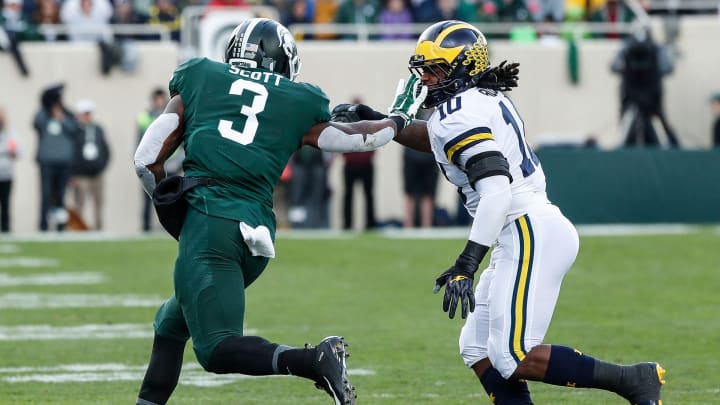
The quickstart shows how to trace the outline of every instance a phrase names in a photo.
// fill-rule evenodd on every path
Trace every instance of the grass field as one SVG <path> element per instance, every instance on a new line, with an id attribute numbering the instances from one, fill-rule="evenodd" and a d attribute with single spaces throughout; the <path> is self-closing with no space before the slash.
<path id="1" fill-rule="evenodd" d="M 376 234 L 313 240 L 279 237 L 277 255 L 261 278 L 248 290 L 246 325 L 250 332 L 284 344 L 315 343 L 329 334 L 343 334 L 351 345 L 348 363 L 360 404 L 485 404 L 490 403 L 472 373 L 465 368 L 456 351 L 461 320 L 449 320 L 441 309 L 441 297 L 430 294 L 435 276 L 451 262 L 464 244 L 460 239 L 421 240 L 391 239 Z M 171 293 L 171 273 L 175 244 L 166 238 L 129 241 L 32 242 L 0 241 L 0 404 L 133 404 L 151 348 L 151 321 L 157 305 Z M 572 346 L 589 354 L 614 362 L 659 361 L 668 371 L 663 404 L 717 404 L 720 393 L 720 235 L 715 228 L 703 228 L 685 235 L 583 237 L 577 263 L 567 276 L 546 341 Z M 181 382 L 170 403 L 181 404 L 330 404 L 329 398 L 308 381 L 289 377 L 250 378 L 211 375 L 200 369 L 188 345 Z M 599 391 L 530 384 L 536 404 L 624 404 L 619 397 Z"/>

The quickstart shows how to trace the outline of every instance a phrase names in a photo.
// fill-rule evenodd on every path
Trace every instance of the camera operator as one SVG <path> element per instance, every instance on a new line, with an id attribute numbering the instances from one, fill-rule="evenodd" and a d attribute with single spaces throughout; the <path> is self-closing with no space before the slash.
<path id="1" fill-rule="evenodd" d="M 660 121 L 667 136 L 667 140 L 671 147 L 679 147 L 679 143 L 676 135 L 668 123 L 662 108 L 663 91 L 662 84 L 662 77 L 673 72 L 673 62 L 665 49 L 654 41 L 648 28 L 642 28 L 629 38 L 615 58 L 611 67 L 612 71 L 621 75 L 621 126 L 625 146 L 658 146 L 662 144 L 652 124 L 653 117 L 657 117 Z"/>

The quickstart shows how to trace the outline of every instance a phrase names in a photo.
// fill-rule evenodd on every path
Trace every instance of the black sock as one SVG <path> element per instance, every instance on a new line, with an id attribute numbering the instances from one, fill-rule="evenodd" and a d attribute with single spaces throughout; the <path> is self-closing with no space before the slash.
<path id="1" fill-rule="evenodd" d="M 218 374 L 229 373 L 238 373 L 248 375 L 263 375 L 290 374 L 310 379 L 315 381 L 317 377 L 313 367 L 316 352 L 314 348 L 308 349 L 291 347 L 272 343 L 260 337 L 252 336 L 233 336 L 227 338 L 217 345 L 212 354 L 207 370 Z"/>
<path id="2" fill-rule="evenodd" d="M 215 348 L 212 353 L 206 369 L 208 371 L 220 374 L 231 373 L 236 373 L 248 375 L 270 375 L 279 374 L 274 364 L 276 363 L 277 356 L 276 352 L 280 347 L 278 344 L 272 343 L 260 337 L 254 336 L 231 336 L 220 342 Z"/>
<path id="3" fill-rule="evenodd" d="M 602 361 L 596 359 L 593 374 L 594 383 L 593 387 L 607 390 L 617 392 L 620 387 L 624 371 L 628 367 Z"/>
<path id="4" fill-rule="evenodd" d="M 617 393 L 624 397 L 628 395 L 627 391 L 633 388 L 635 367 L 615 364 L 599 360 L 568 347 L 553 345 L 547 371 L 543 382 L 557 385 L 581 388 L 597 388 Z"/>
<path id="5" fill-rule="evenodd" d="M 315 358 L 317 354 L 316 350 L 313 348 L 309 349 L 299 348 L 291 348 L 286 346 L 283 351 L 278 354 L 277 368 L 284 374 L 290 374 L 310 379 L 315 381 L 318 377 L 313 367 Z"/>
<path id="6" fill-rule="evenodd" d="M 546 373 L 543 382 L 555 385 L 581 388 L 582 387 L 589 388 L 596 387 L 595 383 L 594 370 L 596 361 L 593 357 L 585 355 L 581 352 L 566 346 L 551 345 L 551 352 Z"/>
<path id="7" fill-rule="evenodd" d="M 480 379 L 481 383 L 495 405 L 532 405 L 533 403 L 531 399 L 528 387 L 526 382 L 515 379 L 504 379 L 494 367 L 490 367 L 485 371 Z"/>
<path id="8" fill-rule="evenodd" d="M 137 404 L 145 405 L 154 404 L 160 405 L 165 404 L 176 387 L 182 367 L 184 349 L 186 342 L 162 337 L 156 334 L 154 338 L 152 351 L 149 364 L 144 378 L 141 387 L 137 402 Z"/>

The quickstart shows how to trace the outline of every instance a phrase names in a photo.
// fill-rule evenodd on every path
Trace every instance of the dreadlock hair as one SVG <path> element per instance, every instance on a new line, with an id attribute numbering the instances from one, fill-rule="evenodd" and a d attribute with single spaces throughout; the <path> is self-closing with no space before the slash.
<path id="1" fill-rule="evenodd" d="M 501 91 L 511 91 L 513 87 L 518 87 L 519 63 L 512 62 L 506 65 L 507 61 L 503 61 L 498 66 L 490 68 L 477 83 L 476 87 L 480 88 L 484 88 Z"/>

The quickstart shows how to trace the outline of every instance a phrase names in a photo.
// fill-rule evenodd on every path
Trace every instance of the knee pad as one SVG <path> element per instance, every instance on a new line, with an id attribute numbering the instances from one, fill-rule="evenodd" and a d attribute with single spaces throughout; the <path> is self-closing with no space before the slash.
<path id="1" fill-rule="evenodd" d="M 461 332 L 459 340 L 459 351 L 464 363 L 467 367 L 471 367 L 476 363 L 481 360 L 488 357 L 488 352 L 486 342 L 481 342 L 476 339 L 475 334 L 464 327 Z"/>
<path id="2" fill-rule="evenodd" d="M 500 345 L 495 344 L 491 341 L 489 344 L 488 356 L 494 368 L 506 379 L 510 378 L 517 368 L 519 364 L 528 352 L 539 343 L 535 343 L 529 344 L 525 342 L 525 353 L 512 353 L 508 344 Z"/>
<path id="3" fill-rule="evenodd" d="M 155 333 L 162 336 L 179 341 L 187 341 L 190 337 L 189 331 L 178 302 L 174 297 L 172 297 L 161 305 L 156 314 L 153 324 Z"/>

